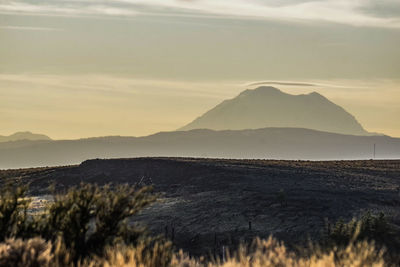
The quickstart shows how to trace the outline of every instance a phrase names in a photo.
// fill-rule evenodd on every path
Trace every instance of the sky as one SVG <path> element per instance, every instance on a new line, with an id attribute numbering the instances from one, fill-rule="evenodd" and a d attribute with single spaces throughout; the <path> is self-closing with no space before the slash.
<path id="1" fill-rule="evenodd" d="M 162 131 L 172 131 L 188 123 L 225 99 L 234 97 L 243 90 L 256 87 L 257 82 L 278 82 L 275 86 L 291 94 L 319 92 L 354 115 L 368 131 L 400 137 L 400 16 L 400 0 L 156 0 L 0 0 L 0 136 L 26 130 L 46 134 L 55 139 L 68 139 L 94 136 L 117 135 L 140 136 Z M 295 83 L 287 86 L 281 82 Z"/>

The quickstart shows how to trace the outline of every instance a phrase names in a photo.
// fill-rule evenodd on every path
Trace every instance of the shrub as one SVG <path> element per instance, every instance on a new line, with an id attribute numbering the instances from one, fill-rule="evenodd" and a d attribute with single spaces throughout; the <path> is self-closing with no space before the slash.
<path id="1" fill-rule="evenodd" d="M 48 203 L 43 213 L 39 215 L 29 215 L 27 211 L 31 201 L 27 196 L 27 187 L 5 185 L 1 190 L 0 201 L 0 242 L 8 238 L 31 238 L 37 236 L 53 242 L 61 242 L 65 249 L 69 251 L 75 262 L 93 253 L 101 254 L 106 247 L 118 243 L 134 244 L 146 236 L 144 230 L 139 230 L 128 224 L 127 219 L 154 201 L 156 197 L 152 192 L 152 188 L 148 187 L 137 188 L 133 186 L 121 185 L 112 188 L 108 185 L 101 187 L 91 184 L 81 184 L 80 186 L 69 189 L 66 194 L 55 194 L 53 202 Z"/>
<path id="2" fill-rule="evenodd" d="M 341 219 L 334 225 L 327 224 L 326 229 L 326 241 L 328 245 L 339 246 L 347 246 L 350 242 L 363 241 L 373 241 L 379 244 L 385 245 L 388 247 L 396 247 L 400 248 L 400 242 L 397 231 L 389 222 L 383 213 L 379 213 L 378 215 L 374 215 L 370 212 L 366 212 L 359 220 L 354 219 L 347 223 L 346 223 Z"/>
<path id="3" fill-rule="evenodd" d="M 27 211 L 31 201 L 26 195 L 27 187 L 25 186 L 13 186 L 10 184 L 6 184 L 1 187 L 0 192 L 0 242 L 4 241 L 6 238 L 13 237 L 23 236 L 29 232 L 31 227 L 30 221 L 28 219 Z"/>
<path id="4" fill-rule="evenodd" d="M 100 187 L 95 185 L 87 184 L 82 184 L 77 188 L 71 188 L 66 194 L 56 195 L 53 203 L 49 204 L 40 219 L 38 229 L 38 234 L 48 240 L 54 241 L 61 237 L 67 249 L 69 249 L 75 260 L 85 257 L 93 253 L 101 254 L 106 246 L 120 242 L 135 243 L 145 232 L 139 232 L 127 223 L 127 219 L 154 201 L 156 197 L 150 192 L 152 191 L 150 187 L 137 188 L 132 186 L 120 185 L 113 188 L 109 186 Z"/>
<path id="5" fill-rule="evenodd" d="M 359 220 L 354 219 L 347 223 L 340 219 L 334 226 L 327 224 L 326 229 L 326 234 L 321 246 L 328 250 L 334 247 L 344 248 L 350 244 L 356 244 L 360 242 L 372 242 L 380 249 L 385 251 L 384 258 L 389 262 L 400 264 L 400 229 L 390 222 L 382 212 L 377 215 L 374 215 L 370 212 L 366 212 Z"/>

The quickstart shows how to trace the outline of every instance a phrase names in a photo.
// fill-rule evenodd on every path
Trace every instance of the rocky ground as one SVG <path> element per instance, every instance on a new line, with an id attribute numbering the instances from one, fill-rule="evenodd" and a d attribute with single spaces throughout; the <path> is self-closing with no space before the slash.
<path id="1" fill-rule="evenodd" d="M 327 220 L 334 222 L 340 218 L 348 220 L 359 215 L 368 210 L 375 212 L 383 211 L 400 225 L 400 160 L 383 161 L 298 161 L 250 160 L 231 160 L 176 158 L 138 158 L 134 159 L 91 160 L 75 166 L 10 170 L 0 170 L 1 181 L 10 180 L 31 184 L 31 193 L 36 196 L 46 195 L 48 186 L 53 184 L 60 190 L 85 182 L 102 184 L 109 183 L 138 183 L 154 185 L 155 190 L 160 193 L 160 201 L 144 211 L 134 219 L 136 223 L 145 224 L 155 233 L 168 235 L 174 242 L 176 246 L 196 255 L 218 251 L 223 246 L 233 246 L 243 240 L 251 240 L 254 236 L 266 237 L 271 234 L 291 244 L 300 244 L 308 238 L 319 238 Z"/>

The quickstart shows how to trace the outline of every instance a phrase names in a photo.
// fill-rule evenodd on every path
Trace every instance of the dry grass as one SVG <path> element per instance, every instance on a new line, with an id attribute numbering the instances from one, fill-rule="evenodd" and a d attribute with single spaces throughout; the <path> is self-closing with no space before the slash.
<path id="1" fill-rule="evenodd" d="M 38 237 L 25 240 L 19 239 L 8 239 L 4 242 L 0 244 L 0 267 L 11 267 L 9 266 L 18 267 L 73 267 L 74 265 L 71 254 L 60 239 L 53 243 Z"/>
<path id="2" fill-rule="evenodd" d="M 43 266 L 45 267 L 50 266 L 54 259 L 54 254 L 52 254 L 52 244 L 43 240 L 39 238 L 35 238 L 24 241 L 20 239 L 15 240 L 11 239 L 7 240 L 3 243 L 0 244 L 0 267 L 11 266 L 19 267 L 30 266 Z"/>
<path id="3" fill-rule="evenodd" d="M 260 267 L 329 267 L 340 266 L 359 267 L 368 266 L 379 267 L 388 266 L 384 261 L 382 251 L 377 251 L 372 243 L 361 242 L 347 246 L 346 248 L 340 249 L 336 248 L 327 252 L 323 252 L 317 248 L 309 257 L 299 257 L 294 253 L 288 251 L 284 244 L 271 237 L 267 240 L 256 239 L 251 247 L 241 246 L 238 252 L 230 256 L 228 252 L 225 261 L 221 259 L 206 263 L 189 257 L 182 252 L 173 254 L 172 258 L 168 265 L 160 264 L 161 262 L 165 263 L 157 257 L 163 258 L 167 255 L 157 254 L 164 248 L 155 246 L 153 251 L 149 252 L 144 252 L 144 247 L 140 246 L 135 248 L 109 248 L 106 253 L 106 258 L 98 260 L 96 263 L 92 262 L 86 266 L 111 267 L 111 266 L 126 267 L 168 266 L 175 267 Z"/>
<path id="4" fill-rule="evenodd" d="M 292 252 L 288 251 L 284 244 L 271 237 L 267 240 L 256 239 L 251 246 L 241 246 L 236 254 L 231 255 L 227 252 L 226 260 L 219 259 L 206 263 L 202 260 L 191 258 L 182 252 L 173 253 L 169 242 L 152 244 L 150 248 L 144 242 L 135 247 L 117 246 L 107 248 L 103 257 L 96 256 L 87 258 L 76 265 L 80 267 L 177 267 L 301 267 L 331 267 L 342 266 L 357 267 L 370 266 L 377 267 L 390 266 L 383 260 L 383 251 L 378 251 L 372 243 L 364 242 L 359 242 L 340 249 L 336 248 L 325 252 L 315 248 L 309 257 L 299 256 Z M 7 266 L 26 267 L 53 266 L 58 267 L 73 266 L 64 248 L 38 238 L 23 241 L 22 239 L 8 240 L 0 245 L 0 267 Z"/>

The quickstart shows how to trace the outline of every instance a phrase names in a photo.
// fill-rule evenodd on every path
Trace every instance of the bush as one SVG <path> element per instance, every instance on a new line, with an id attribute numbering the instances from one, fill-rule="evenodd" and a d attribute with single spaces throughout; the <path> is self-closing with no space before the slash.
<path id="1" fill-rule="evenodd" d="M 400 264 L 400 229 L 390 222 L 382 212 L 374 216 L 371 212 L 366 212 L 359 220 L 354 219 L 347 223 L 340 219 L 334 226 L 327 224 L 326 229 L 326 234 L 324 239 L 322 245 L 327 251 L 335 247 L 343 248 L 351 244 L 356 244 L 360 242 L 368 242 L 373 243 L 379 249 L 385 251 L 384 258 L 389 262 Z"/>
<path id="2" fill-rule="evenodd" d="M 38 227 L 38 234 L 48 240 L 54 241 L 61 237 L 67 249 L 69 249 L 75 260 L 82 258 L 94 253 L 101 254 L 106 246 L 121 242 L 134 243 L 145 233 L 135 231 L 137 230 L 127 224 L 127 219 L 151 203 L 155 200 L 155 196 L 151 194 L 151 187 L 144 187 L 139 189 L 134 187 L 124 185 L 120 185 L 114 188 L 107 186 L 101 187 L 89 184 L 82 184 L 77 188 L 71 188 L 66 194 L 56 195 L 53 203 L 49 204 L 40 219 Z"/>
<path id="3" fill-rule="evenodd" d="M 31 229 L 30 221 L 28 219 L 27 211 L 31 201 L 26 195 L 27 187 L 25 186 L 12 186 L 11 184 L 7 184 L 2 186 L 0 190 L 0 242 L 4 241 L 7 238 L 12 237 L 25 236 Z"/>
<path id="4" fill-rule="evenodd" d="M 363 241 L 373 241 L 378 244 L 385 245 L 388 247 L 395 247 L 400 248 L 400 241 L 397 234 L 399 234 L 382 212 L 377 215 L 373 215 L 371 212 L 367 212 L 358 220 L 354 219 L 347 223 L 346 223 L 341 219 L 334 225 L 327 224 L 326 229 L 326 241 L 328 245 L 330 244 L 334 246 L 345 246 L 352 242 Z"/>
<path id="5" fill-rule="evenodd" d="M 101 254 L 107 246 L 119 243 L 133 244 L 138 242 L 146 236 L 144 231 L 139 231 L 127 223 L 127 219 L 154 201 L 156 197 L 149 186 L 140 188 L 124 185 L 120 185 L 113 188 L 109 186 L 100 187 L 92 184 L 82 184 L 78 187 L 72 188 L 65 194 L 54 195 L 54 201 L 47 204 L 43 213 L 39 215 L 29 216 L 27 212 L 30 202 L 26 195 L 27 187 L 12 187 L 8 186 L 2 189 L 2 193 L 0 197 L 0 237 L 2 242 L 7 238 L 28 238 L 37 236 L 53 242 L 61 242 L 76 262 L 92 254 Z"/>

